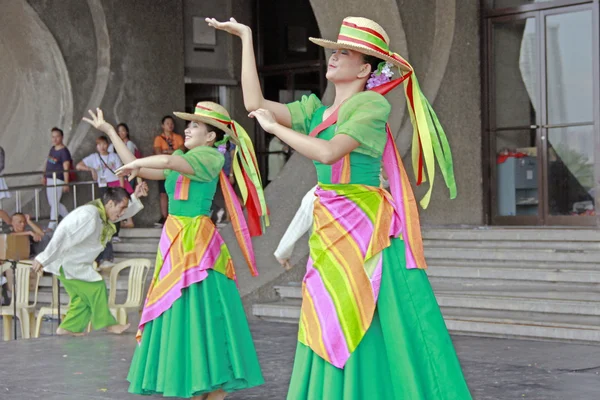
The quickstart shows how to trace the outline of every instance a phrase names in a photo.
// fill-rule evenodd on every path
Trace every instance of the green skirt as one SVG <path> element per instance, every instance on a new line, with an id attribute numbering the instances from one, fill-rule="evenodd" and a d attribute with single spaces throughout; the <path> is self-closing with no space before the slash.
<path id="1" fill-rule="evenodd" d="M 401 239 L 394 239 L 391 246 L 384 250 L 382 277 L 377 306 L 372 323 L 358 347 L 353 353 L 343 369 L 339 369 L 323 360 L 307 346 L 298 343 L 287 400 L 363 400 L 469 400 L 471 397 L 452 343 L 425 271 L 406 269 L 404 245 Z"/>
<path id="2" fill-rule="evenodd" d="M 145 395 L 160 394 L 166 397 L 188 398 L 221 389 L 227 392 L 231 392 L 260 385 L 264 383 L 257 356 L 240 297 L 235 282 L 220 273 L 210 270 L 206 279 L 182 290 L 182 296 L 173 303 L 172 307 L 157 318 L 145 325 L 140 345 L 136 348 L 127 379 L 130 383 L 129 393 Z"/>

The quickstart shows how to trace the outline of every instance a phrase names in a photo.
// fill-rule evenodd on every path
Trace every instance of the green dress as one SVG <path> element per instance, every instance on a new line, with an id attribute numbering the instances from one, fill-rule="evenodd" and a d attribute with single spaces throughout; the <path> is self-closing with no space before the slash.
<path id="1" fill-rule="evenodd" d="M 166 311 L 144 325 L 140 343 L 135 351 L 128 376 L 131 393 L 147 395 L 160 394 L 166 397 L 188 398 L 221 389 L 227 392 L 231 392 L 263 384 L 264 382 L 244 310 L 235 281 L 225 275 L 225 268 L 220 265 L 231 260 L 225 245 L 221 244 L 221 253 L 213 268 L 208 270 L 205 278 L 182 289 L 181 294 Z M 216 149 L 203 146 L 189 151 L 185 155 L 180 150 L 173 154 L 184 156 L 196 173 L 190 176 L 187 200 L 176 199 L 176 187 L 181 174 L 167 170 L 165 186 L 169 197 L 169 218 L 188 225 L 183 227 L 181 235 L 195 235 L 190 230 L 196 229 L 199 220 L 212 224 L 209 219 L 200 217 L 208 215 L 218 182 L 218 176 L 225 159 Z M 159 276 L 162 263 L 157 262 L 155 277 Z M 169 224 L 167 219 L 161 242 Z"/>
<path id="2" fill-rule="evenodd" d="M 344 400 L 358 399 L 381 400 L 403 399 L 410 400 L 467 400 L 471 397 L 450 337 L 424 269 L 406 269 L 405 247 L 401 238 L 393 238 L 390 246 L 383 250 L 381 281 L 377 303 L 370 326 L 343 368 L 338 368 L 323 359 L 309 347 L 298 342 L 291 381 L 287 398 L 291 400 L 311 399 Z M 382 95 L 371 92 L 363 92 L 350 98 L 340 109 L 337 124 L 326 129 L 317 136 L 321 139 L 330 140 L 337 134 L 349 135 L 359 142 L 360 146 L 350 154 L 350 184 L 378 186 L 382 156 L 386 140 L 385 126 L 391 107 Z M 307 134 L 323 121 L 324 107 L 315 95 L 288 105 L 292 118 L 292 129 Z M 319 183 L 324 188 L 335 190 L 335 184 L 331 184 L 332 166 L 315 162 Z"/>

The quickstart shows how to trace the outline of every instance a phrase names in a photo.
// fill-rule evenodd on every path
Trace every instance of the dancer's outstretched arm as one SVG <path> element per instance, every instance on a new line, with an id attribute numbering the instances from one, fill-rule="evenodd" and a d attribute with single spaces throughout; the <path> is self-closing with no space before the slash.
<path id="1" fill-rule="evenodd" d="M 185 158 L 179 155 L 155 155 L 138 159 L 137 159 L 123 166 L 115 171 L 118 176 L 129 176 L 129 180 L 137 176 L 148 175 L 148 171 L 160 172 L 160 178 L 145 177 L 148 179 L 164 179 L 164 170 L 168 169 L 183 174 L 192 175 L 196 174 L 192 167 Z"/>
<path id="2" fill-rule="evenodd" d="M 289 128 L 291 127 L 291 115 L 286 105 L 278 102 L 267 100 L 263 97 L 256 65 L 251 28 L 238 22 L 233 18 L 225 22 L 220 22 L 213 18 L 205 18 L 208 25 L 217 29 L 222 30 L 239 37 L 242 42 L 242 63 L 241 82 L 245 107 L 250 112 L 261 108 L 269 110 L 273 113 L 278 123 Z"/>
<path id="3" fill-rule="evenodd" d="M 112 125 L 104 120 L 102 109 L 97 108 L 95 113 L 91 110 L 88 111 L 91 116 L 91 119 L 83 117 L 83 120 L 87 122 L 99 130 L 108 135 L 114 146 L 114 148 L 125 165 L 136 160 L 136 158 L 119 136 Z M 136 174 L 130 177 L 130 180 L 136 176 L 147 179 L 154 180 L 164 180 L 164 174 L 162 170 L 144 168 L 136 171 Z"/>

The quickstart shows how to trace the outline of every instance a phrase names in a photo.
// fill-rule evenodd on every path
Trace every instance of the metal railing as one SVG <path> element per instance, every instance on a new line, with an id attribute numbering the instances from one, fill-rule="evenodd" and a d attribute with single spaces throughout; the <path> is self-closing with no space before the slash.
<path id="1" fill-rule="evenodd" d="M 48 187 L 54 187 L 54 199 L 57 211 L 58 209 L 58 189 L 67 186 L 73 188 L 73 207 L 77 209 L 77 195 L 78 187 L 85 186 L 90 186 L 92 199 L 95 199 L 95 185 L 97 182 L 93 180 L 89 181 L 80 181 L 57 184 L 57 179 L 65 173 L 79 173 L 88 171 L 66 170 L 58 172 L 52 172 L 52 178 L 46 178 L 52 180 L 52 184 L 41 185 L 43 184 L 29 185 L 9 186 L 8 189 L 0 190 L 0 193 L 15 193 L 15 212 L 21 212 L 23 207 L 22 198 L 22 192 L 34 191 L 35 222 L 39 221 L 40 213 L 40 205 L 39 192 Z M 1 175 L 2 178 L 15 178 L 22 177 L 41 176 L 45 175 L 45 171 L 32 171 L 30 172 L 14 173 Z M 0 199 L 0 209 L 2 209 L 2 199 Z M 50 218 L 54 218 L 56 216 L 51 215 Z M 0 219 L 0 226 L 2 226 L 2 222 Z M 56 217 L 58 219 L 58 214 Z"/>

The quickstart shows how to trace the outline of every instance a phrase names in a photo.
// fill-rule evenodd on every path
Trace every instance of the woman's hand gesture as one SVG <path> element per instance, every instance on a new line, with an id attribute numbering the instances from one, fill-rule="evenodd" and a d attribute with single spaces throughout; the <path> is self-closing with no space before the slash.
<path id="1" fill-rule="evenodd" d="M 280 124 L 278 124 L 272 111 L 265 109 L 258 109 L 249 113 L 249 117 L 256 118 L 259 123 L 265 132 L 273 134 L 274 129 Z"/>
<path id="2" fill-rule="evenodd" d="M 114 127 L 112 125 L 105 121 L 102 110 L 99 108 L 96 109 L 96 115 L 92 110 L 88 110 L 89 114 L 91 115 L 92 119 L 84 117 L 83 121 L 87 122 L 97 129 L 107 134 L 111 131 L 114 131 Z"/>
<path id="3" fill-rule="evenodd" d="M 225 31 L 240 38 L 247 34 L 251 34 L 251 28 L 248 26 L 237 22 L 234 18 L 230 18 L 230 20 L 225 22 L 220 22 L 213 18 L 206 18 L 205 20 L 209 26 L 213 27 L 216 29 Z"/>

